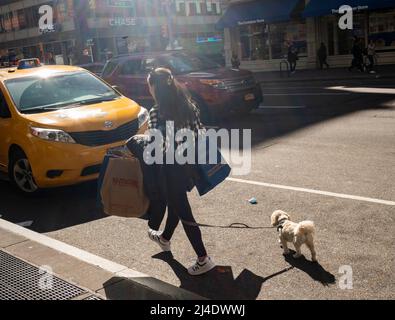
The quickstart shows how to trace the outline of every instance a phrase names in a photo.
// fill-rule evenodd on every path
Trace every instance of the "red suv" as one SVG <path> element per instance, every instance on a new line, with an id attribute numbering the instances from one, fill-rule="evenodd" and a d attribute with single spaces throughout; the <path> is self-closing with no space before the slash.
<path id="1" fill-rule="evenodd" d="M 171 70 L 179 82 L 187 88 L 200 108 L 203 121 L 208 121 L 218 118 L 223 118 L 232 114 L 246 113 L 259 106 L 263 100 L 261 88 L 250 71 L 229 69 L 223 67 L 208 59 L 181 51 L 169 51 L 157 53 L 145 53 L 119 56 L 112 59 L 105 65 L 102 75 L 103 79 L 112 85 L 117 87 L 122 93 L 149 109 L 154 103 L 149 93 L 146 79 L 149 72 L 156 67 L 165 67 Z"/>

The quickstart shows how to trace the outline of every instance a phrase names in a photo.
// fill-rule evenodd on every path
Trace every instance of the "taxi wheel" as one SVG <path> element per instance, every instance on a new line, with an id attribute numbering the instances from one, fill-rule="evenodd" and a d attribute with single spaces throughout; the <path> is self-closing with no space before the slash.
<path id="1" fill-rule="evenodd" d="M 18 190 L 25 194 L 33 194 L 38 193 L 39 189 L 34 179 L 33 174 L 30 163 L 26 155 L 21 151 L 16 151 L 11 157 L 10 161 L 9 170 L 9 177 L 14 186 L 18 188 Z"/>

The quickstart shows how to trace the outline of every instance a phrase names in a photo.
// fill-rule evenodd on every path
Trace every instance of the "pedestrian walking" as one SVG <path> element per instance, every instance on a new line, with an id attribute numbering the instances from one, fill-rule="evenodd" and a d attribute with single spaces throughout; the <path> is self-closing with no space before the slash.
<path id="1" fill-rule="evenodd" d="M 327 62 L 327 49 L 324 43 L 322 42 L 320 47 L 318 51 L 318 56 L 321 70 L 323 69 L 324 65 L 328 68 L 329 68 L 329 64 Z"/>
<path id="2" fill-rule="evenodd" d="M 188 269 L 189 275 L 201 275 L 213 269 L 215 265 L 208 255 L 202 239 L 200 228 L 191 224 L 196 223 L 186 194 L 194 187 L 193 180 L 196 168 L 194 164 L 181 165 L 177 163 L 172 164 L 165 161 L 161 176 L 165 180 L 163 191 L 159 201 L 151 204 L 148 233 L 151 240 L 155 242 L 165 251 L 171 251 L 171 239 L 181 219 L 186 234 L 198 258 L 195 264 Z M 169 143 L 176 145 L 173 150 L 177 150 L 177 145 L 184 142 L 173 139 L 169 142 L 166 136 L 170 120 L 174 123 L 175 132 L 185 129 L 193 130 L 196 139 L 199 129 L 204 128 L 200 121 L 198 108 L 192 103 L 187 92 L 179 84 L 173 76 L 170 70 L 163 68 L 157 68 L 148 75 L 149 90 L 156 103 L 150 112 L 149 128 L 161 130 L 167 147 Z M 167 221 L 163 232 L 159 231 L 167 207 L 168 211 Z M 169 154 L 164 151 L 166 160 Z"/>
<path id="3" fill-rule="evenodd" d="M 376 46 L 374 41 L 372 40 L 370 40 L 370 41 L 367 48 L 367 54 L 369 62 L 369 67 L 368 65 L 369 72 L 373 73 L 374 71 L 375 62 L 376 52 Z"/>
<path id="4" fill-rule="evenodd" d="M 288 61 L 290 66 L 290 70 L 293 75 L 296 71 L 297 62 L 298 58 L 298 52 L 295 46 L 293 44 L 289 46 L 288 51 Z"/>
<path id="5" fill-rule="evenodd" d="M 353 56 L 353 57 L 350 68 L 349 69 L 350 72 L 354 70 L 354 68 L 356 68 L 362 72 L 364 72 L 363 63 L 363 51 L 361 43 L 359 38 L 355 38 L 354 41 L 354 43 L 351 52 Z"/>
<path id="6" fill-rule="evenodd" d="M 232 56 L 231 60 L 232 68 L 235 69 L 239 69 L 240 65 L 240 61 L 236 53 L 233 53 Z"/>

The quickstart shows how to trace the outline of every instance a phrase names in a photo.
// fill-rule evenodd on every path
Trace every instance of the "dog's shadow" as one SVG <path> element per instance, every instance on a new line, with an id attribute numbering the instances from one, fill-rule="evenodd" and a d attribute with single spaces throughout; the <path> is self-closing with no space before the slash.
<path id="1" fill-rule="evenodd" d="M 323 286 L 328 286 L 336 283 L 336 279 L 334 275 L 326 270 L 317 262 L 313 262 L 308 260 L 303 256 L 297 259 L 293 257 L 296 251 L 290 250 L 290 253 L 288 255 L 284 255 L 286 261 L 295 268 L 296 268 L 306 273 L 314 280 L 320 282 Z"/>

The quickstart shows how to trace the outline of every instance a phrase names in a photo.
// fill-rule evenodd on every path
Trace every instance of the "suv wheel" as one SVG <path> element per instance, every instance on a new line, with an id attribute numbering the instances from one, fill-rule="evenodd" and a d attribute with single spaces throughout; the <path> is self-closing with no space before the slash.
<path id="1" fill-rule="evenodd" d="M 31 194 L 36 193 L 39 189 L 34 179 L 33 174 L 30 163 L 26 155 L 21 151 L 17 151 L 12 155 L 10 159 L 9 170 L 9 176 L 10 180 L 14 186 L 16 186 L 19 190 L 25 194 Z"/>

